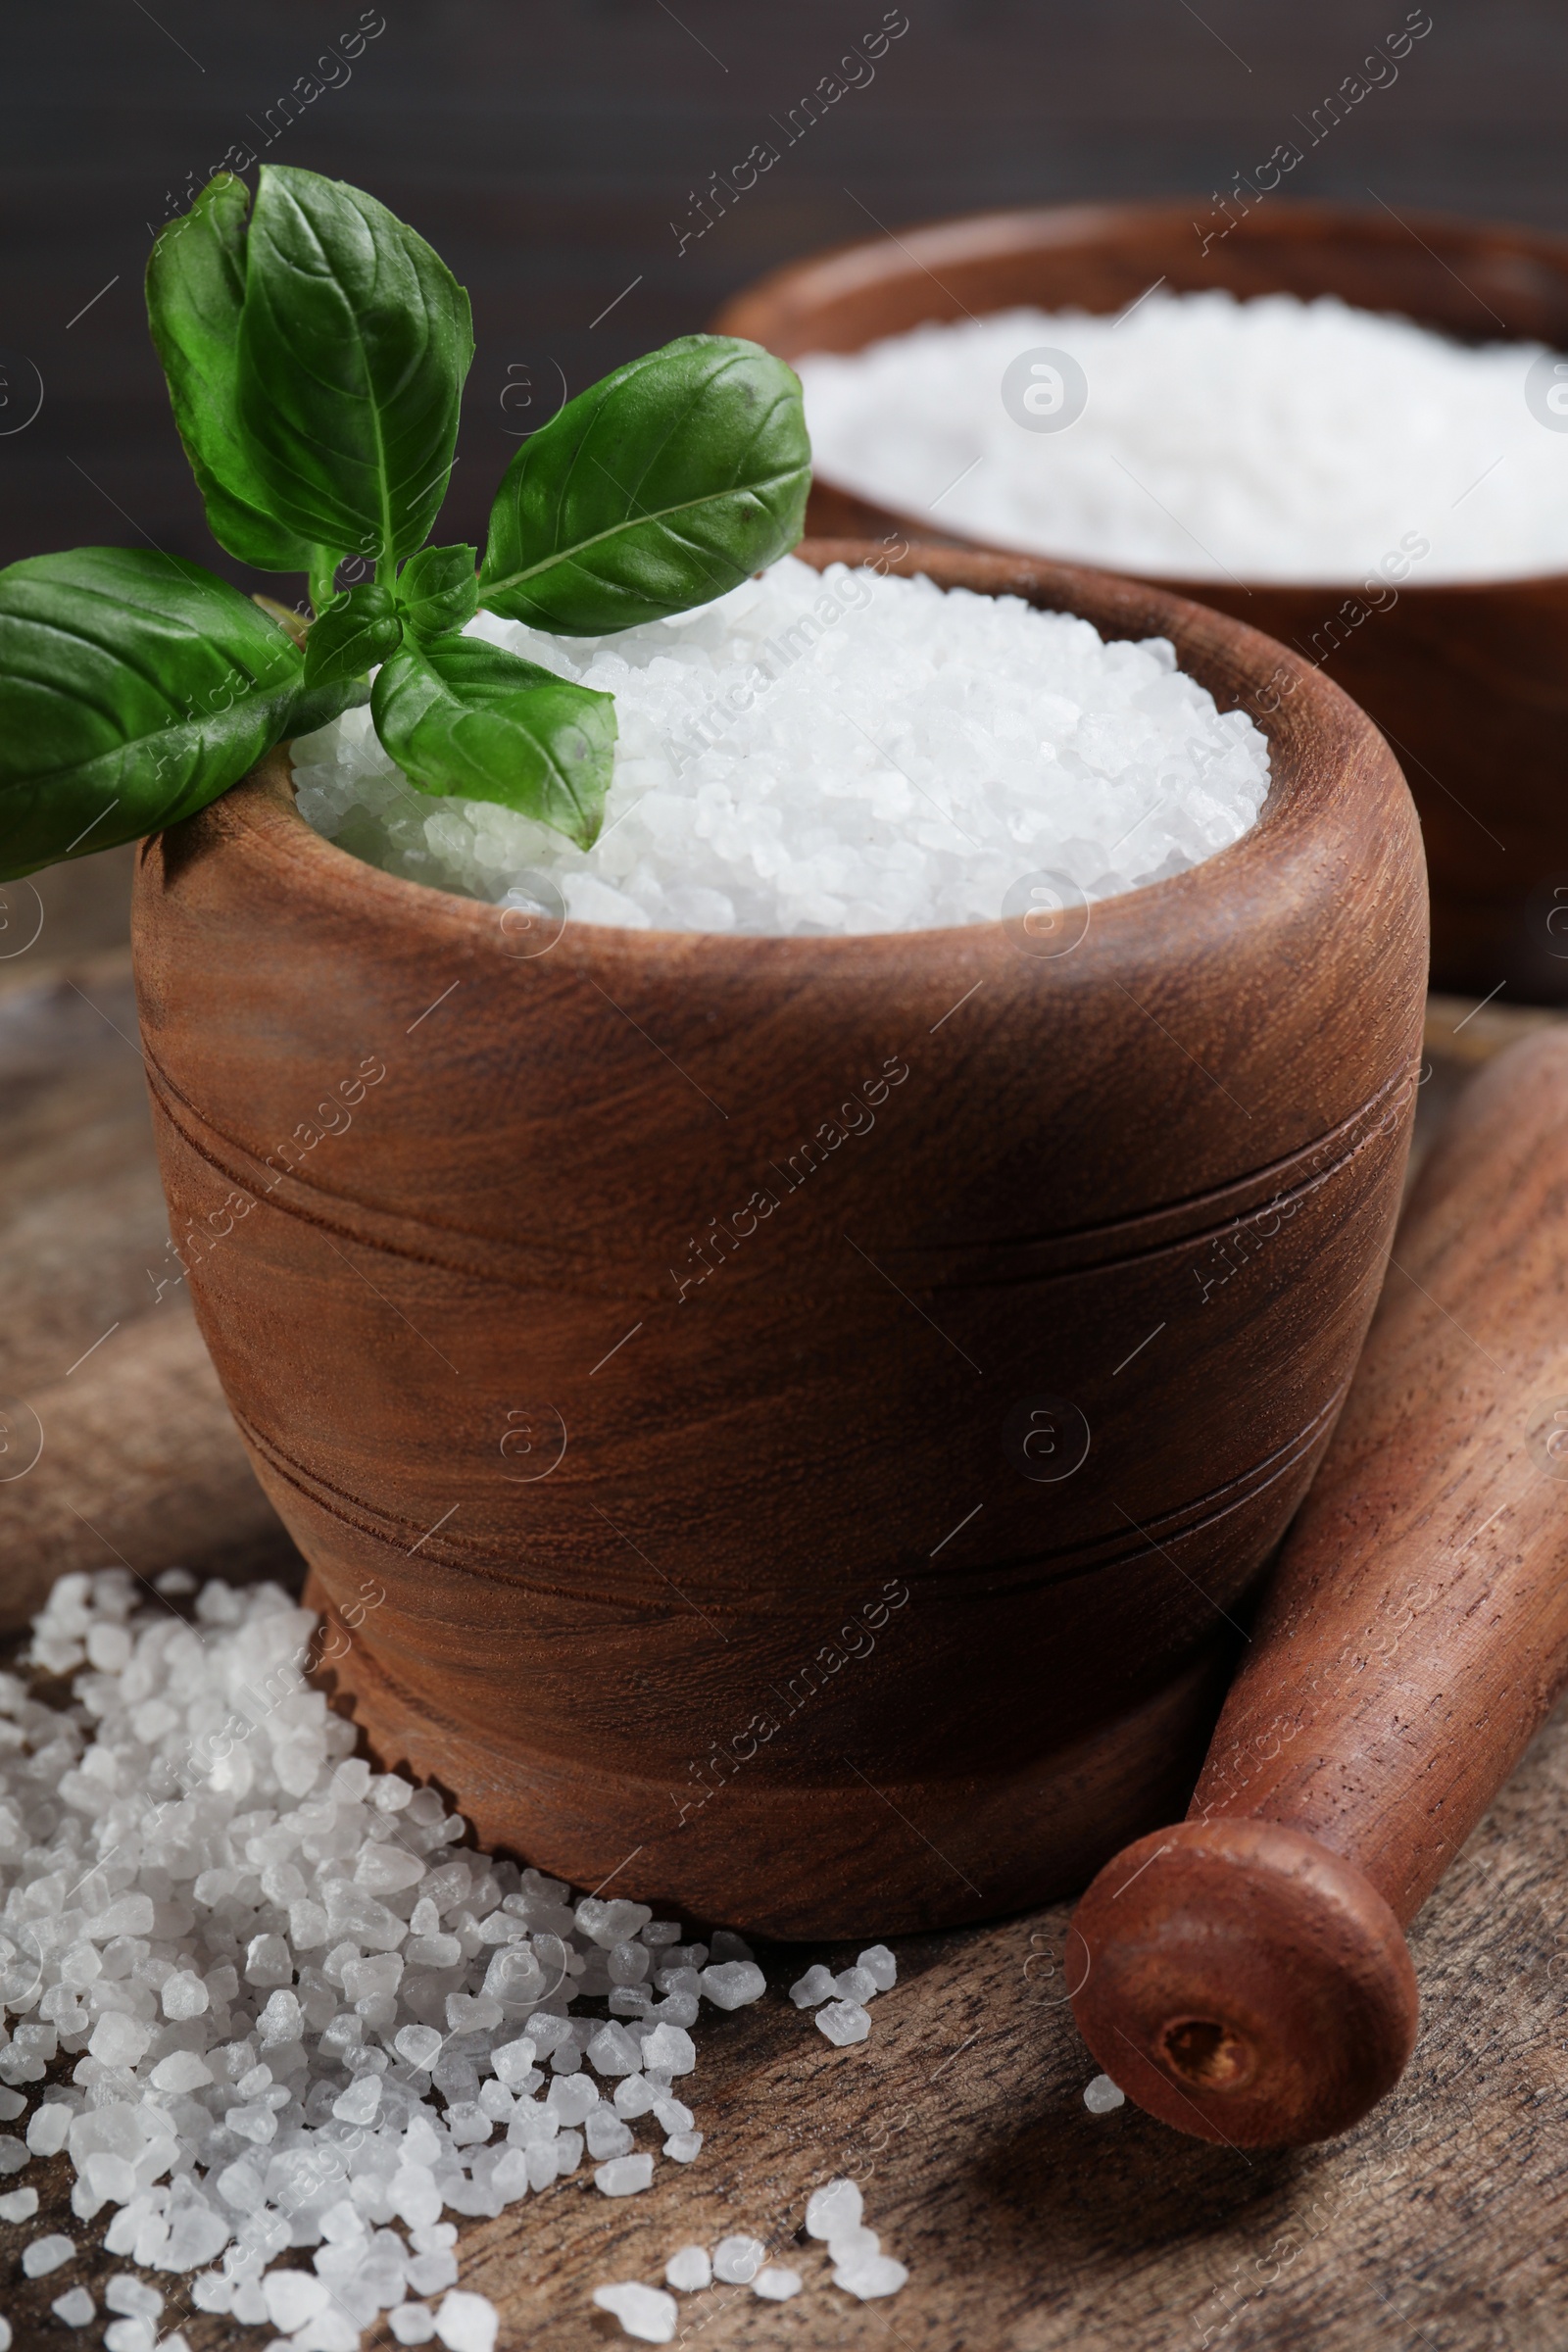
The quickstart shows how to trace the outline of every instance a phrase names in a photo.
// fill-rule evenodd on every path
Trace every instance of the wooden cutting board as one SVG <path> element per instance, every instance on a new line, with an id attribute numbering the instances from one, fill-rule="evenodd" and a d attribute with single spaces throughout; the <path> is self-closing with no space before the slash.
<path id="1" fill-rule="evenodd" d="M 871 2039 L 839 2052 L 782 1995 L 808 1960 L 854 1958 L 833 1948 L 762 1951 L 771 1992 L 758 2007 L 708 2023 L 691 2090 L 708 2142 L 690 2171 L 663 2165 L 646 2196 L 606 2201 L 583 2174 L 491 2221 L 461 2225 L 461 2284 L 489 2293 L 504 2313 L 499 2352 L 540 2341 L 565 2352 L 629 2340 L 589 2303 L 594 2284 L 631 2277 L 655 2283 L 675 2245 L 745 2230 L 778 2241 L 808 2289 L 783 2307 L 723 2287 L 684 2301 L 683 2319 L 708 2346 L 904 2347 L 904 2352 L 1183 2352 L 1202 2346 L 1530 2352 L 1568 2331 L 1568 1719 L 1558 1714 L 1420 1916 L 1411 1935 L 1424 2010 L 1417 2055 L 1396 2093 L 1345 2140 L 1280 2155 L 1209 2147 L 1167 2131 L 1131 2107 L 1091 2117 L 1081 2094 L 1094 2070 L 1062 1998 L 1061 1950 L 1071 1905 L 901 1946 L 901 1984 L 874 2005 Z M 38 1468 L 0 1491 L 0 1624 L 20 1625 L 62 1570 L 125 1562 L 146 1576 L 175 1562 L 228 1575 L 298 1574 L 298 1562 L 251 1478 L 176 1282 L 153 1162 L 124 949 L 125 853 L 38 879 L 46 922 L 34 946 L 0 961 L 0 1388 L 30 1401 L 46 1428 Z M 78 2279 L 98 2297 L 120 2268 L 69 2210 L 69 2165 L 54 2157 L 18 2176 L 40 2189 L 37 2218 L 0 2230 L 0 2299 L 22 2347 L 68 2341 L 48 2304 Z M 819 2248 L 793 2246 L 808 2182 L 826 2167 L 862 2180 L 868 2219 L 912 2274 L 899 2298 L 862 2308 L 830 2286 Z M 1428 1136 L 1470 1065 L 1546 1015 L 1433 1001 L 1422 1130 Z M 179 2281 L 158 2278 L 193 2352 L 265 2345 L 269 2334 L 182 2309 Z M 22 2278 L 22 2246 L 56 2228 L 77 2240 L 78 2258 L 43 2281 Z"/>

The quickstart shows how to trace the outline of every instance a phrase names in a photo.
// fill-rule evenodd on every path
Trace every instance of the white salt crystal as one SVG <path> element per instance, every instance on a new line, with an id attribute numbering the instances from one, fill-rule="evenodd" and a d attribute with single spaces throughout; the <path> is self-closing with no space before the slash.
<path id="1" fill-rule="evenodd" d="M 845 2265 L 835 2265 L 832 2274 L 833 2283 L 860 2300 L 881 2298 L 898 2292 L 907 2280 L 908 2270 L 893 2258 L 879 2254 Z"/>
<path id="2" fill-rule="evenodd" d="M 666 2262 L 664 2273 L 665 2284 L 687 2292 L 696 2291 L 710 2287 L 712 2278 L 711 2260 L 706 2247 L 692 2242 L 677 2249 Z"/>
<path id="3" fill-rule="evenodd" d="M 119 2314 L 157 2322 L 163 2310 L 165 2299 L 162 2293 L 148 2282 L 130 2274 L 121 2273 L 111 2278 L 104 2290 L 104 2300 L 107 2308 Z"/>
<path id="4" fill-rule="evenodd" d="M 643 2040 L 640 2056 L 643 2069 L 673 2075 L 691 2072 L 696 2062 L 695 2045 L 689 2033 L 682 2027 L 662 2022 Z"/>
<path id="5" fill-rule="evenodd" d="M 673 2161 L 685 2164 L 693 2163 L 704 2145 L 705 2134 L 697 2130 L 669 2134 L 662 2143 L 662 2153 Z"/>
<path id="6" fill-rule="evenodd" d="M 264 2202 L 265 2192 L 262 2178 L 253 2165 L 242 2158 L 229 2164 L 219 2174 L 216 2184 L 219 2194 L 226 2203 L 239 2212 L 253 2211 Z"/>
<path id="7" fill-rule="evenodd" d="M 153 2321 L 138 2317 L 128 2317 L 114 2321 L 104 2329 L 103 2340 L 108 2352 L 153 2352 L 158 2340 Z M 3 2340 L 9 2343 L 9 2336 Z"/>
<path id="8" fill-rule="evenodd" d="M 582 1900 L 576 1907 L 575 1918 L 578 1929 L 605 1950 L 638 1934 L 652 1920 L 652 1911 L 648 1906 L 617 1897 L 607 1901 L 590 1897 Z"/>
<path id="9" fill-rule="evenodd" d="M 658 2103 L 660 2092 L 639 2073 L 624 2078 L 616 2083 L 613 2099 L 614 2111 L 622 2117 L 633 2118 L 651 2111 Z"/>
<path id="10" fill-rule="evenodd" d="M 807 2008 L 832 1997 L 835 1989 L 835 1980 L 831 1971 L 821 1964 L 814 1964 L 790 1987 L 790 1997 L 798 2007 Z"/>
<path id="11" fill-rule="evenodd" d="M 805 2225 L 808 2234 L 816 2239 L 829 2240 L 860 2226 L 863 2208 L 861 2192 L 855 2180 L 839 2177 L 813 2192 L 808 2202 Z"/>
<path id="12" fill-rule="evenodd" d="M 191 1969 L 175 1969 L 166 1979 L 161 1989 L 160 1998 L 165 2016 L 171 2020 L 183 2021 L 206 2013 L 210 2004 L 210 1994 L 207 1984 Z"/>
<path id="13" fill-rule="evenodd" d="M 827 2240 L 829 2256 L 834 2263 L 852 2267 L 858 2261 L 880 2254 L 881 2246 L 879 2235 L 868 2228 L 858 2227 L 833 2230 Z"/>
<path id="14" fill-rule="evenodd" d="M 499 804 L 418 795 L 380 750 L 363 709 L 293 744 L 298 806 L 308 821 L 360 856 L 401 874 L 514 906 L 543 890 L 576 921 L 778 934 L 895 931 L 998 920 L 1042 905 L 1016 893 L 1052 886 L 1056 912 L 1184 870 L 1248 832 L 1269 788 L 1267 744 L 1251 723 L 1180 674 L 1165 641 L 1104 643 L 1086 621 L 914 579 L 833 566 L 824 575 L 789 557 L 697 612 L 596 640 L 548 636 L 481 612 L 467 632 L 615 696 L 620 738 L 600 839 L 589 852 Z M 593 1900 L 577 1907 L 578 1934 L 607 1950 L 635 1935 L 646 1906 Z M 750 1957 L 725 1945 L 717 1963 Z"/>
<path id="15" fill-rule="evenodd" d="M 387 2314 L 387 2324 L 396 2341 L 404 2345 L 415 2345 L 431 2341 L 435 2332 L 434 2316 L 423 2302 L 407 2302 L 393 2307 Z"/>
<path id="16" fill-rule="evenodd" d="M 3 2314 L 0 2314 L 0 2352 L 11 2352 L 13 2341 L 13 2335 L 10 2324 Z"/>
<path id="17" fill-rule="evenodd" d="M 262 2289 L 269 2319 L 273 2327 L 286 2333 L 291 2333 L 327 2306 L 330 2292 L 318 2277 L 302 2270 L 281 2267 L 270 2272 L 264 2280 Z"/>
<path id="18" fill-rule="evenodd" d="M 842 1971 L 834 1980 L 835 1989 L 842 2000 L 863 2005 L 876 1995 L 879 1987 L 870 1972 L 858 1965 Z"/>
<path id="19" fill-rule="evenodd" d="M 589 2076 L 579 2075 L 556 2078 L 552 2082 L 546 2101 L 547 2108 L 562 2124 L 572 2125 L 584 2121 L 600 2105 L 600 2093 Z"/>
<path id="20" fill-rule="evenodd" d="M 146 2052 L 152 2038 L 152 2029 L 134 2017 L 118 2010 L 108 2010 L 97 2020 L 86 2046 L 90 2055 L 104 2064 L 114 2066 L 135 2066 Z"/>
<path id="21" fill-rule="evenodd" d="M 708 1967 L 702 1971 L 700 1980 L 703 1991 L 721 2010 L 732 2011 L 759 1999 L 766 1988 L 763 1971 L 750 1960 L 732 1960 Z"/>
<path id="22" fill-rule="evenodd" d="M 354 1882 L 377 1895 L 410 1887 L 425 1876 L 426 1864 L 423 1858 L 389 1840 L 367 1841 L 360 1851 L 354 1871 Z"/>
<path id="23" fill-rule="evenodd" d="M 411 2024 L 401 2029 L 395 2036 L 394 2048 L 410 2065 L 422 2070 L 429 2069 L 440 2052 L 445 2038 L 435 2028 Z M 495 2052 L 496 2073 L 504 2082 L 511 2079 L 500 2062 L 508 2056 L 508 2050 Z M 513 2051 L 527 2047 L 531 2051 L 531 2044 L 514 2043 L 507 2047 Z"/>
<path id="24" fill-rule="evenodd" d="M 617 2023 L 610 2022 L 598 2033 L 588 2046 L 586 2055 L 590 2064 L 603 2076 L 627 2076 L 640 2070 L 644 2060 L 638 2044 Z"/>
<path id="25" fill-rule="evenodd" d="M 870 2031 L 870 2019 L 864 2007 L 853 2000 L 835 1999 L 818 2010 L 814 2022 L 826 2037 L 838 2047 L 865 2040 Z"/>
<path id="26" fill-rule="evenodd" d="M 862 1950 L 858 1956 L 858 1967 L 866 1973 L 879 1991 L 890 1989 L 897 1982 L 897 1960 L 890 1948 L 884 1944 L 877 1944 Z"/>
<path id="27" fill-rule="evenodd" d="M 0 2221 L 17 2224 L 31 2218 L 38 2209 L 38 2194 L 35 2188 L 26 2187 L 0 2195 Z"/>
<path id="28" fill-rule="evenodd" d="M 614 2112 L 612 2108 L 601 2106 L 586 2118 L 585 2137 L 588 2154 L 597 2160 L 604 2160 L 627 2154 L 633 2146 L 633 2135 L 629 2128 Z"/>
<path id="29" fill-rule="evenodd" d="M 1108 2113 L 1125 2103 L 1125 2094 L 1106 2074 L 1102 2073 L 1093 2078 L 1083 2092 L 1085 2106 L 1092 2113 L 1097 2115 Z"/>
<path id="30" fill-rule="evenodd" d="M 119 1673 L 129 1662 L 133 1638 L 122 1625 L 100 1621 L 89 1628 L 85 1644 L 87 1662 L 98 1672 Z"/>
<path id="31" fill-rule="evenodd" d="M 65 2145 L 73 2117 L 73 2109 L 62 2104 L 50 2103 L 39 2107 L 30 2119 L 26 2134 L 26 2145 L 35 2155 L 52 2156 Z"/>
<path id="32" fill-rule="evenodd" d="M 359 2076 L 334 2101 L 331 2112 L 336 2120 L 353 2125 L 368 2125 L 375 2116 L 382 2094 L 381 2080 L 376 2074 Z"/>
<path id="33" fill-rule="evenodd" d="M 51 2302 L 51 2310 L 69 2328 L 77 2329 L 87 2327 L 95 2316 L 96 2307 L 90 2292 L 77 2285 Z"/>
<path id="34" fill-rule="evenodd" d="M 153 2068 L 150 2079 L 153 2088 L 167 2094 L 184 2094 L 214 2081 L 211 2069 L 203 2058 L 193 2051 L 182 2049 L 171 2053 Z"/>
<path id="35" fill-rule="evenodd" d="M 175 2271 L 189 2270 L 214 2260 L 229 2238 L 228 2223 L 203 2202 L 182 2207 L 172 2219 L 167 2243 L 160 2257 L 161 2266 Z"/>
<path id="36" fill-rule="evenodd" d="M 594 2304 L 617 2317 L 626 2335 L 653 2343 L 669 2343 L 674 2337 L 678 2322 L 678 2307 L 671 2295 L 632 2280 L 598 2287 L 592 2297 Z"/>
<path id="37" fill-rule="evenodd" d="M 1192 577 L 1353 582 L 1375 568 L 1410 530 L 1432 550 L 1416 570 L 1421 579 L 1502 576 L 1568 569 L 1568 449 L 1529 407 L 1526 382 L 1544 350 L 1532 342 L 1467 346 L 1405 319 L 1359 311 L 1329 295 L 1308 302 L 1280 292 L 1244 302 L 1218 291 L 1150 294 L 1123 318 L 1027 310 L 917 327 L 851 355 L 808 355 L 797 360 L 819 476 L 908 514 L 925 517 L 987 542 L 1127 570 Z M 1084 411 L 1060 429 L 1029 429 L 1004 389 L 1006 371 L 1035 355 L 1065 352 L 1082 371 L 1088 395 Z"/>
<path id="38" fill-rule="evenodd" d="M 803 2282 L 799 2274 L 787 2267 L 769 2265 L 760 2271 L 753 2281 L 753 2293 L 763 2299 L 781 2301 L 790 2299 L 800 2292 Z"/>
<path id="39" fill-rule="evenodd" d="M 766 2255 L 765 2245 L 754 2236 L 738 2233 L 721 2238 L 713 2253 L 713 2275 L 717 2280 L 728 2283 L 748 2284 L 754 2279 Z"/>
<path id="40" fill-rule="evenodd" d="M 29 2278 L 47 2275 L 73 2258 L 76 2247 L 69 2237 L 58 2233 L 49 2233 L 32 2240 L 24 2250 L 21 2261 L 24 2274 Z"/>
<path id="41" fill-rule="evenodd" d="M 618 2197 L 641 2192 L 651 2186 L 654 2160 L 651 2154 L 646 2151 L 612 2158 L 597 2166 L 594 2175 L 596 2185 L 606 2196 Z"/>
<path id="42" fill-rule="evenodd" d="M 488 2299 L 475 2293 L 453 2290 L 446 2295 L 435 2317 L 436 2333 L 451 2352 L 493 2352 L 500 2317 Z"/>

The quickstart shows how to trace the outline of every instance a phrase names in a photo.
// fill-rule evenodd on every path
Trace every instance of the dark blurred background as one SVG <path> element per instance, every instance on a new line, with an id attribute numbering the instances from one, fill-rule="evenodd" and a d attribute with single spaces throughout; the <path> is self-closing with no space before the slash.
<path id="1" fill-rule="evenodd" d="M 263 0 L 218 12 L 185 0 L 74 0 L 69 9 L 11 9 L 6 30 L 0 337 L 0 562 L 76 542 L 150 542 L 243 576 L 209 541 L 146 332 L 139 282 L 151 237 L 216 168 L 248 152 L 345 177 L 374 192 L 430 239 L 472 292 L 478 345 L 443 536 L 478 539 L 494 484 L 518 436 L 616 362 L 710 320 L 723 298 L 757 273 L 799 253 L 944 214 L 1021 202 L 1144 193 L 1192 194 L 1197 212 L 1256 165 L 1413 10 L 1395 0 L 908 0 L 904 12 L 874 0 L 385 0 L 381 7 Z M 1568 8 L 1559 0 L 1431 0 L 1432 30 L 1292 176 L 1293 193 L 1425 206 L 1567 227 Z M 779 122 L 885 16 L 908 28 L 751 190 L 719 212 L 702 198 L 763 139 L 784 147 Z"/>

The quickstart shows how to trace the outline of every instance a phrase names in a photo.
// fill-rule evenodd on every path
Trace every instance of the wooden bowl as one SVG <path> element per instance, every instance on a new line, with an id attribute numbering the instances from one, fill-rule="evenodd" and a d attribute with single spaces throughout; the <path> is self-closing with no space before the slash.
<path id="1" fill-rule="evenodd" d="M 1330 292 L 1372 312 L 1395 312 L 1464 340 L 1536 339 L 1568 350 L 1568 239 L 1538 231 L 1274 197 L 1201 250 L 1192 218 L 1222 227 L 1207 206 L 1160 202 L 1050 208 L 953 220 L 814 257 L 769 276 L 729 304 L 716 325 L 795 359 L 810 350 L 850 351 L 921 322 L 1028 305 L 1115 313 L 1157 282 L 1176 292 L 1220 287 L 1244 297 L 1284 290 L 1308 298 Z M 1215 579 L 1162 582 L 1244 619 L 1318 661 L 1388 735 L 1402 760 L 1421 818 L 1432 886 L 1433 985 L 1480 997 L 1506 986 L 1509 1001 L 1568 1003 L 1568 821 L 1564 815 L 1564 741 L 1568 726 L 1568 574 L 1404 587 L 1368 602 L 1364 581 L 1298 586 Z M 910 537 L 961 545 L 918 515 L 898 517 L 823 482 L 808 514 L 812 531 L 877 533 L 898 522 Z"/>
<path id="2" fill-rule="evenodd" d="M 133 908 L 139 1001 L 164 1180 L 202 1327 L 261 1480 L 307 1556 L 331 1623 L 325 1660 L 375 1753 L 450 1789 L 482 1837 L 571 1880 L 785 1936 L 898 1932 L 1002 1911 L 1080 1886 L 1121 1841 L 1179 1812 L 1200 1760 L 1257 1576 L 1311 1479 L 1358 1354 L 1393 1229 L 1414 1101 L 1427 938 L 1419 833 L 1396 761 L 1364 716 L 1331 684 L 1244 625 L 1160 591 L 1022 559 L 927 550 L 899 568 L 1084 614 L 1110 636 L 1163 635 L 1227 709 L 1285 662 L 1299 685 L 1269 720 L 1275 782 L 1255 831 L 1197 870 L 1078 913 L 883 937 L 781 938 L 546 926 L 371 869 L 314 833 L 295 811 L 281 755 L 202 814 L 143 847 Z M 875 551 L 818 543 L 816 564 Z"/>

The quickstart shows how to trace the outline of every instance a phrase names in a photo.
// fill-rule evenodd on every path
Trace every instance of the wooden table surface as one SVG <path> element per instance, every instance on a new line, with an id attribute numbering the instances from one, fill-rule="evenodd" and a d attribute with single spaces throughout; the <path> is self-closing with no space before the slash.
<path id="1" fill-rule="evenodd" d="M 1062 1999 L 1061 1944 L 1070 1905 L 900 1946 L 901 1984 L 875 2004 L 869 2042 L 837 2052 L 781 1994 L 808 1958 L 842 1965 L 853 1952 L 764 1950 L 771 1991 L 757 2007 L 707 2023 L 693 2087 L 708 2144 L 690 2171 L 664 2165 L 649 2194 L 613 2203 L 576 2177 L 490 2221 L 461 2225 L 461 2283 L 487 2292 L 504 2311 L 501 2352 L 537 2342 L 567 2352 L 626 2339 L 588 2301 L 594 2284 L 628 2276 L 656 2281 L 675 2245 L 744 2229 L 770 2240 L 807 2275 L 807 2292 L 783 2307 L 721 2288 L 684 2304 L 689 2332 L 710 2346 L 1176 2352 L 1206 2345 L 1534 2352 L 1568 2336 L 1568 1723 L 1561 1715 L 1541 1738 L 1414 1928 L 1424 2023 L 1414 2063 L 1396 2094 L 1344 2141 L 1306 2152 L 1245 2155 L 1178 2136 L 1131 2107 L 1093 2118 L 1081 2098 L 1093 2071 Z M 127 1561 L 143 1575 L 178 1560 L 238 1575 L 297 1573 L 293 1551 L 250 1479 L 178 1292 L 154 1293 L 166 1241 L 129 1000 L 123 910 L 126 853 L 38 878 L 45 922 L 34 945 L 0 962 L 0 1258 L 6 1305 L 0 1387 L 38 1405 L 50 1441 L 35 1472 L 7 1492 L 6 1623 L 16 1627 L 59 1568 Z M 119 2267 L 69 2211 L 70 2168 L 62 2156 L 26 2168 L 43 2200 L 35 2221 L 0 2230 L 0 2299 L 23 2348 L 100 2338 L 68 2336 L 47 2306 L 77 2278 L 96 2287 Z M 830 2286 L 820 2248 L 795 2244 L 809 2181 L 842 2169 L 863 2181 L 868 2219 L 912 2274 L 896 2300 L 859 2307 Z M 1427 1135 L 1474 1062 L 1544 1014 L 1433 1003 Z M 267 2333 L 179 2309 L 179 2281 L 158 2276 L 193 2352 L 266 2344 Z M 49 2227 L 77 2239 L 78 2259 L 43 2281 L 22 2278 L 21 2247 Z M 12 886 L 10 939 L 25 937 L 37 910 Z"/>

